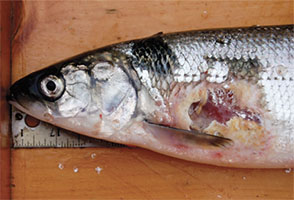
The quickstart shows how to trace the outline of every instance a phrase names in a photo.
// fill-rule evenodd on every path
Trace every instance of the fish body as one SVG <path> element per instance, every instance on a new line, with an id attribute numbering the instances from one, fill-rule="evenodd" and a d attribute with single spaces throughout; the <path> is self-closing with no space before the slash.
<path id="1" fill-rule="evenodd" d="M 294 28 L 293 24 L 284 26 L 256 27 L 229 29 L 205 30 L 166 34 L 160 33 L 147 38 L 120 43 L 82 54 L 34 73 L 16 82 L 11 89 L 10 102 L 21 110 L 37 118 L 63 128 L 92 137 L 125 144 L 134 145 L 182 159 L 221 166 L 267 168 L 294 167 Z"/>

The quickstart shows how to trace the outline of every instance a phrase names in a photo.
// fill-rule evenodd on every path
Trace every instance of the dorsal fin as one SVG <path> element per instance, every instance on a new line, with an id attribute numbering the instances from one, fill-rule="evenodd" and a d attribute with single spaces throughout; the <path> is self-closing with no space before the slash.
<path id="1" fill-rule="evenodd" d="M 155 34 L 150 37 L 155 37 L 163 35 L 163 32 L 159 32 Z"/>

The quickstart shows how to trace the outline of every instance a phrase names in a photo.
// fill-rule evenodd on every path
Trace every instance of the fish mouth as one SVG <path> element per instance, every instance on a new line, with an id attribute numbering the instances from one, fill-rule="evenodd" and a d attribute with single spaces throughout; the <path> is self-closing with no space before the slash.
<path id="1" fill-rule="evenodd" d="M 26 109 L 23 105 L 21 105 L 19 101 L 18 102 L 16 96 L 12 93 L 11 93 L 7 95 L 7 102 L 19 110 L 26 113 L 30 115 L 33 115 L 28 111 L 30 110 Z"/>
<path id="2" fill-rule="evenodd" d="M 8 94 L 6 97 L 7 102 L 12 105 L 16 103 L 17 101 L 14 95 L 15 94 Z"/>
<path id="3" fill-rule="evenodd" d="M 24 100 L 25 94 L 28 90 L 28 85 L 25 83 L 27 82 L 22 80 L 22 79 L 14 83 L 10 88 L 10 90 L 6 97 L 7 102 L 19 110 L 26 113 L 30 115 L 32 115 L 30 111 L 22 104 L 22 100 Z"/>
<path id="4" fill-rule="evenodd" d="M 20 102 L 18 100 L 18 96 L 21 95 L 21 87 L 20 89 L 19 84 L 15 83 L 16 84 L 13 84 L 10 88 L 9 92 L 6 97 L 7 102 L 12 105 L 16 107 L 19 107 L 20 106 Z"/>
<path id="5" fill-rule="evenodd" d="M 6 96 L 6 99 L 8 103 L 16 107 L 19 107 L 20 105 L 17 99 L 17 96 L 14 91 L 15 91 L 15 85 L 12 85 L 9 92 Z"/>

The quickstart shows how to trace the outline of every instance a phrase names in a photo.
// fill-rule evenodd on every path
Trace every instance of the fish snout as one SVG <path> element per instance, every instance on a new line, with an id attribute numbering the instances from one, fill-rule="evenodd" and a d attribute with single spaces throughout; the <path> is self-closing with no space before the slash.
<path id="1" fill-rule="evenodd" d="M 25 97 L 29 97 L 38 96 L 38 92 L 39 94 L 36 84 L 36 80 L 31 78 L 23 78 L 14 83 L 10 88 L 9 93 L 8 91 L 7 98 L 8 102 L 17 102 L 21 100 L 21 98 Z"/>
<path id="2" fill-rule="evenodd" d="M 21 93 L 21 89 L 18 83 L 19 82 L 17 82 L 13 84 L 10 88 L 7 94 L 6 98 L 9 103 L 14 102 L 18 101 L 17 100 L 18 93 L 19 94 Z"/>
<path id="3" fill-rule="evenodd" d="M 6 96 L 6 97 L 7 102 L 11 103 L 9 102 L 15 102 L 16 101 L 15 94 L 10 90 L 12 89 L 10 89 Z"/>

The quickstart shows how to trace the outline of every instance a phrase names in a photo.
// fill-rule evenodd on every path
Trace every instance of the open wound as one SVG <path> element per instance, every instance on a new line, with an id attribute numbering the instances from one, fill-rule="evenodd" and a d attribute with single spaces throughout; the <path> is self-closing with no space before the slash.
<path id="1" fill-rule="evenodd" d="M 188 108 L 188 114 L 190 122 L 190 130 L 200 131 L 212 135 L 220 136 L 225 138 L 229 138 L 235 142 L 249 147 L 261 148 L 266 142 L 267 132 L 262 122 L 263 120 L 263 115 L 255 111 L 257 107 L 259 98 L 258 95 L 242 96 L 242 91 L 253 91 L 254 88 L 243 88 L 244 84 L 241 89 L 237 87 L 233 88 L 215 87 L 205 88 L 205 93 L 199 101 L 193 101 Z"/>
<path id="2" fill-rule="evenodd" d="M 213 120 L 221 124 L 224 124 L 230 120 L 234 117 L 239 117 L 243 119 L 255 122 L 259 124 L 261 123 L 260 115 L 249 110 L 245 108 L 241 108 L 237 104 L 237 100 L 232 90 L 223 88 L 214 88 L 212 89 L 207 89 L 207 94 L 205 100 L 193 102 L 190 106 L 188 110 L 189 117 L 192 121 L 190 128 L 197 130 L 202 130 L 209 126 Z"/>

